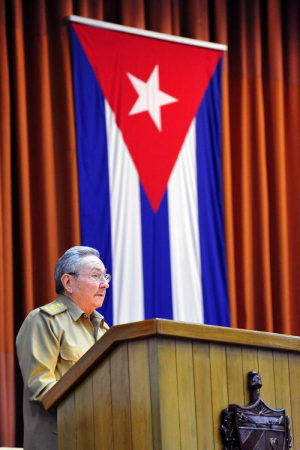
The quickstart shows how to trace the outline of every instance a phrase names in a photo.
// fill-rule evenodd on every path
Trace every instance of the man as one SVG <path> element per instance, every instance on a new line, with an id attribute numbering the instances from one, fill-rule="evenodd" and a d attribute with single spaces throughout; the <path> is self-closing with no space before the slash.
<path id="1" fill-rule="evenodd" d="M 105 266 L 99 258 L 99 251 L 89 247 L 78 246 L 68 249 L 57 262 L 55 268 L 55 285 L 58 296 L 56 300 L 31 312 L 25 320 L 17 336 L 16 344 L 18 357 L 24 382 L 23 412 L 24 418 L 24 450 L 54 450 L 58 448 L 56 411 L 45 411 L 41 402 L 43 397 L 51 388 L 108 329 L 103 317 L 95 309 L 102 306 L 111 277 L 106 272 Z"/>

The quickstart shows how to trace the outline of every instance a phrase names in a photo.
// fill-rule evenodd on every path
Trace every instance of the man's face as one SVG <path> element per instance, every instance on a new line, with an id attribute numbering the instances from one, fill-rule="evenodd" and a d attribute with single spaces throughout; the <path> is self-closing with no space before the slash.
<path id="1" fill-rule="evenodd" d="M 106 294 L 106 290 L 109 286 L 106 281 L 99 281 L 99 275 L 107 273 L 104 265 L 100 259 L 93 255 L 88 255 L 82 259 L 82 266 L 78 273 L 78 277 L 72 277 L 71 282 L 72 293 L 71 296 L 72 300 L 84 311 L 90 314 L 97 308 L 102 306 Z"/>

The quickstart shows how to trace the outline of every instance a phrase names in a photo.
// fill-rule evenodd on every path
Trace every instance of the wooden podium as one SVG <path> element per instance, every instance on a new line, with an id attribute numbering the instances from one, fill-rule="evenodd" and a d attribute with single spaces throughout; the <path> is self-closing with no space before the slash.
<path id="1" fill-rule="evenodd" d="M 220 412 L 231 403 L 246 405 L 249 400 L 247 386 L 247 373 L 252 370 L 259 371 L 263 384 L 260 395 L 268 405 L 274 408 L 285 408 L 291 420 L 292 449 L 300 449 L 300 338 L 291 336 L 177 322 L 158 319 L 151 320 L 112 327 L 45 396 L 43 402 L 46 409 L 57 407 L 59 450 L 82 450 L 98 449 L 105 450 L 149 449 L 180 450 L 206 450 L 223 449 L 220 434 Z"/>

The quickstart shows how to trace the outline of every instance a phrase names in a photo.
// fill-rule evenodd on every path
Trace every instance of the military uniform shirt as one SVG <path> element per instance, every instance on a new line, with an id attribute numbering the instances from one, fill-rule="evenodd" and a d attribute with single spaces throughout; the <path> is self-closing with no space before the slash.
<path id="1" fill-rule="evenodd" d="M 58 449 L 57 438 L 57 424 L 56 411 L 45 411 L 41 402 L 43 397 L 50 389 L 108 329 L 101 314 L 94 310 L 90 316 L 83 311 L 69 298 L 60 294 L 55 301 L 33 311 L 26 318 L 17 336 L 17 353 L 24 383 L 23 411 L 24 421 L 24 450 L 54 450 Z"/>

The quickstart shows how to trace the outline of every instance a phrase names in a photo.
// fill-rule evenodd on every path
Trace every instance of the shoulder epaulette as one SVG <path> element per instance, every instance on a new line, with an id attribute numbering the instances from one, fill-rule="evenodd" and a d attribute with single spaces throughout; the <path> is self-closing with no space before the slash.
<path id="1" fill-rule="evenodd" d="M 40 306 L 40 310 L 45 312 L 52 316 L 53 316 L 64 311 L 68 309 L 66 305 L 62 303 L 58 302 L 53 302 L 41 307 Z"/>

